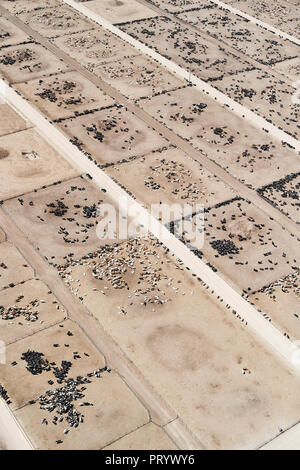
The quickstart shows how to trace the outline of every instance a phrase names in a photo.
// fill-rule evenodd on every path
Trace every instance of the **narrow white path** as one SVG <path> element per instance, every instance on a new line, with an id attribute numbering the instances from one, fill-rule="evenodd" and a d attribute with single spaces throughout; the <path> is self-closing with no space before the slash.
<path id="1" fill-rule="evenodd" d="M 226 105 L 227 108 L 240 117 L 247 120 L 250 124 L 263 131 L 267 130 L 269 136 L 276 140 L 285 142 L 292 146 L 298 152 L 300 152 L 300 142 L 253 112 L 246 107 L 241 105 L 226 95 L 189 72 L 169 59 L 165 58 L 150 48 L 119 29 L 100 16 L 89 9 L 82 3 L 78 3 L 73 0 L 62 0 L 67 4 L 98 24 L 128 43 L 144 54 L 150 57 L 168 70 L 177 75 L 182 79 L 189 81 L 195 85 L 200 91 L 205 93 L 222 105 Z"/>
<path id="2" fill-rule="evenodd" d="M 102 170 L 89 160 L 77 149 L 61 131 L 56 128 L 38 111 L 12 89 L 4 80 L 0 78 L 0 96 L 4 97 L 7 102 L 12 105 L 31 121 L 42 136 L 48 142 L 65 158 L 75 167 L 79 168 L 83 172 L 91 175 L 96 185 L 106 190 L 109 197 L 118 205 L 120 200 L 130 212 L 130 207 L 138 208 L 138 221 L 146 227 L 151 227 L 151 231 L 170 251 L 175 257 L 179 259 L 214 292 L 213 296 L 223 298 L 223 305 L 227 304 L 241 316 L 260 341 L 264 347 L 271 347 L 275 353 L 285 360 L 290 370 L 298 374 L 300 370 L 300 365 L 295 365 L 293 361 L 296 347 L 276 328 L 270 322 L 266 321 L 259 312 L 200 259 L 173 235 L 141 205 L 131 197 Z M 227 315 L 231 315 L 229 309 Z"/>
<path id="3" fill-rule="evenodd" d="M 261 27 L 267 30 L 272 32 L 278 36 L 284 39 L 286 39 L 298 45 L 300 45 L 300 41 L 299 39 L 280 30 L 271 25 L 260 20 L 230 5 L 218 0 L 210 0 L 214 3 L 230 11 L 236 15 L 240 16 Z"/>
<path id="4" fill-rule="evenodd" d="M 0 398 L 0 450 L 34 450 L 31 444 L 15 419 L 12 413 L 4 401 Z"/>

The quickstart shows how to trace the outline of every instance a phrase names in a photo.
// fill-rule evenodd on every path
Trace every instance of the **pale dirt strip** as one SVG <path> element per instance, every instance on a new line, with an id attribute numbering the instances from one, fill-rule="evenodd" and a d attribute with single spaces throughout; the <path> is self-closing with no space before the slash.
<path id="1" fill-rule="evenodd" d="M 214 3 L 221 7 L 230 11 L 236 15 L 240 16 L 261 27 L 271 32 L 284 39 L 286 39 L 298 45 L 300 45 L 300 41 L 299 39 L 284 32 L 278 29 L 267 23 L 263 22 L 256 18 L 236 8 L 221 1 L 217 0 L 212 0 L 213 2 Z"/>
<path id="2" fill-rule="evenodd" d="M 292 146 L 298 152 L 300 152 L 300 142 L 264 119 L 256 114 L 252 111 L 236 102 L 235 101 L 205 82 L 172 61 L 165 58 L 150 48 L 113 25 L 103 18 L 86 7 L 82 3 L 78 3 L 73 0 L 62 0 L 67 4 L 90 19 L 128 43 L 144 54 L 150 57 L 164 67 L 181 78 L 190 82 L 196 86 L 200 91 L 205 93 L 222 105 L 224 105 L 235 114 L 241 118 L 246 120 L 251 124 L 260 130 L 267 130 L 269 135 L 276 140 L 281 142 L 285 142 Z"/>
<path id="3" fill-rule="evenodd" d="M 300 450 L 300 422 L 294 426 L 263 446 L 258 450 Z"/>
<path id="4" fill-rule="evenodd" d="M 27 438 L 12 414 L 5 402 L 0 399 L 0 450 L 33 450 L 33 447 L 30 442 Z"/>
<path id="5" fill-rule="evenodd" d="M 295 348 L 294 344 L 269 322 L 249 303 L 243 298 L 208 266 L 174 236 L 143 207 L 132 198 L 102 170 L 89 160 L 75 147 L 70 143 L 68 139 L 25 100 L 21 97 L 1 79 L 0 84 L 0 94 L 34 124 L 42 136 L 66 158 L 73 166 L 78 167 L 82 171 L 91 175 L 96 185 L 106 190 L 109 197 L 117 204 L 121 201 L 121 209 L 127 207 L 135 212 L 138 206 L 138 221 L 146 227 L 151 227 L 151 232 L 178 258 L 212 290 L 215 296 L 219 296 L 227 304 L 241 316 L 265 347 L 268 346 L 286 361 L 286 365 L 295 373 L 299 374 L 300 368 L 293 363 Z"/>

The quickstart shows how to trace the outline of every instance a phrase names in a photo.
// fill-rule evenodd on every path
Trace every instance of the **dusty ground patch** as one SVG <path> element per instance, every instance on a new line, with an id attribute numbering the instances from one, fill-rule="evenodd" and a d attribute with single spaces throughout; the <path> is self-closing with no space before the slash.
<path id="1" fill-rule="evenodd" d="M 33 278 L 34 274 L 33 269 L 29 266 L 27 262 L 20 253 L 11 243 L 7 242 L 0 243 L 0 291 L 4 288 L 11 287 L 21 282 L 26 281 Z"/>

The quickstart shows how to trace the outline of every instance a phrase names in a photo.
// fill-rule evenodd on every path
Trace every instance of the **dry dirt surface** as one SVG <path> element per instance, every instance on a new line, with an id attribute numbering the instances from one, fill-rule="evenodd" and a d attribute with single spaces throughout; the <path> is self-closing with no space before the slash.
<path id="1" fill-rule="evenodd" d="M 210 81 L 225 75 L 231 75 L 253 67 L 246 60 L 242 60 L 230 52 L 226 51 L 223 44 L 216 45 L 214 41 L 202 37 L 196 32 L 181 24 L 166 17 L 139 21 L 126 24 L 120 25 L 120 29 L 150 47 L 163 56 L 173 61 L 184 68 L 193 72 L 197 77 L 207 81 Z"/>
<path id="2" fill-rule="evenodd" d="M 0 48 L 5 47 L 10 45 L 19 44 L 26 41 L 29 41 L 29 37 L 23 32 L 21 30 L 17 28 L 5 18 L 4 17 L 0 17 Z"/>
<path id="3" fill-rule="evenodd" d="M 154 62 L 149 60 L 144 56 L 141 55 L 136 57 L 126 58 L 121 61 L 116 61 L 103 64 L 94 70 L 94 73 L 127 97 L 133 99 L 137 99 L 143 97 L 148 97 L 152 95 L 184 86 L 186 83 L 170 73 L 165 69 Z"/>
<path id="4" fill-rule="evenodd" d="M 288 175 L 284 178 L 278 181 L 276 181 L 259 189 L 258 191 L 260 195 L 277 208 L 286 215 L 299 224 L 300 222 L 300 218 L 299 214 L 300 208 L 299 196 L 300 180 L 300 172 L 294 174 Z"/>
<path id="5" fill-rule="evenodd" d="M 104 18 L 111 23 L 115 24 L 147 18 L 150 18 L 158 15 L 153 11 L 153 10 L 141 4 L 135 0 L 95 0 L 91 1 L 79 0 L 75 0 L 79 3 L 83 3 L 85 7 L 89 9 Z"/>
<path id="6" fill-rule="evenodd" d="M 6 239 L 6 235 L 2 228 L 0 228 L 0 243 L 4 242 Z"/>
<path id="7" fill-rule="evenodd" d="M 0 372 L 0 381 L 8 396 L 8 402 L 19 422 L 28 432 L 29 437 L 35 448 L 44 449 L 100 449 L 150 421 L 147 411 L 117 375 L 108 368 L 103 357 L 74 323 L 66 321 L 35 334 L 33 347 L 32 338 L 24 339 L 8 346 L 6 356 L 7 362 Z M 21 381 L 22 387 L 16 385 Z"/>
<path id="8" fill-rule="evenodd" d="M 25 195 L 20 198 L 12 199 L 5 202 L 3 206 L 15 222 L 34 244 L 48 261 L 54 264 L 65 264 L 68 259 L 79 258 L 90 252 L 99 248 L 105 241 L 99 239 L 96 233 L 97 224 L 105 214 L 98 214 L 97 210 L 101 203 L 113 203 L 108 197 L 86 177 L 78 177 Z"/>
<path id="9" fill-rule="evenodd" d="M 295 93 L 295 88 L 285 83 L 284 78 L 280 80 L 270 74 L 259 69 L 237 74 L 229 78 L 225 77 L 214 83 L 214 86 L 226 94 L 237 102 L 245 106 L 286 132 L 296 138 L 299 136 L 299 105 L 293 104 L 292 98 Z"/>
<path id="10" fill-rule="evenodd" d="M 37 78 L 41 78 L 50 74 L 56 73 L 69 70 L 70 67 L 57 58 L 39 44 L 32 43 L 18 46 L 11 46 L 0 50 L 0 73 L 11 83 L 16 83 L 23 82 Z"/>
<path id="11" fill-rule="evenodd" d="M 95 163 L 101 166 L 111 163 L 115 163 L 144 154 L 153 150 L 158 149 L 166 145 L 167 141 L 151 128 L 124 108 L 119 106 L 115 106 L 108 109 L 98 111 L 85 116 L 69 119 L 57 125 L 69 136 L 73 144 L 86 153 L 95 161 Z"/>
<path id="12" fill-rule="evenodd" d="M 269 24 L 278 29 L 296 37 L 300 38 L 299 21 L 300 9 L 298 0 L 289 0 L 285 1 L 277 0 L 261 0 L 253 2 L 252 0 L 226 0 L 226 3 L 252 16 L 261 21 Z"/>
<path id="13" fill-rule="evenodd" d="M 300 311 L 299 306 L 300 286 L 300 282 L 299 270 L 295 269 L 288 275 L 279 279 L 272 283 L 262 288 L 258 291 L 248 296 L 248 300 L 255 306 L 255 308 L 260 310 L 267 320 L 271 321 L 288 337 L 295 341 L 299 341 L 300 337 Z"/>
<path id="14" fill-rule="evenodd" d="M 115 248 L 105 247 L 93 254 L 60 269 L 60 273 L 75 295 L 79 297 L 150 382 L 171 405 L 203 444 L 207 448 L 237 449 L 257 447 L 278 434 L 280 428 L 284 429 L 298 420 L 300 402 L 297 395 L 298 381 L 294 376 L 282 368 L 272 355 L 260 346 L 237 319 L 206 291 L 200 282 L 173 260 L 159 244 L 145 240 L 120 243 Z"/>
<path id="15" fill-rule="evenodd" d="M 19 19 L 43 36 L 48 38 L 52 38 L 90 30 L 94 28 L 95 24 L 84 17 L 71 8 L 66 5 L 60 5 L 50 8 L 45 8 L 41 10 L 18 14 Z"/>
<path id="16" fill-rule="evenodd" d="M 12 288 L 19 283 L 33 278 L 34 274 L 33 269 L 29 266 L 27 262 L 20 253 L 11 243 L 7 242 L 2 242 L 0 245 L 0 291 L 5 288 Z"/>
<path id="17" fill-rule="evenodd" d="M 2 0 L 1 5 L 15 15 L 22 13 L 28 13 L 26 12 L 41 10 L 48 7 L 56 7 L 63 3 L 62 1 L 58 0 L 41 0 L 26 0 Z"/>
<path id="18" fill-rule="evenodd" d="M 93 71 L 101 65 L 111 61 L 121 61 L 128 57 L 136 56 L 139 54 L 137 50 L 119 39 L 111 33 L 97 25 L 97 30 L 87 31 L 84 33 L 75 33 L 71 35 L 65 36 L 52 40 L 54 44 L 78 62 L 87 68 L 88 70 Z"/>
<path id="19" fill-rule="evenodd" d="M 5 135 L 10 134 L 24 130 L 29 127 L 29 123 L 26 121 L 9 106 L 5 104 L 0 104 L 0 137 Z"/>
<path id="20" fill-rule="evenodd" d="M 185 203 L 188 213 L 195 210 L 195 205 L 200 204 L 209 207 L 225 200 L 235 197 L 236 193 L 228 186 L 207 170 L 201 165 L 179 149 L 174 148 L 170 148 L 165 150 L 152 153 L 136 160 L 119 165 L 109 167 L 105 170 L 111 177 L 124 187 L 137 198 L 139 202 L 144 203 L 150 208 L 151 204 L 179 204 L 182 208 Z M 188 211 L 188 205 L 192 208 Z"/>
<path id="21" fill-rule="evenodd" d="M 220 276 L 224 278 L 239 291 L 249 292 L 260 288 L 289 273 L 292 267 L 299 265 L 298 255 L 299 251 L 299 242 L 275 223 L 251 203 L 240 198 L 225 202 L 207 210 L 205 216 L 204 238 L 205 242 L 199 256 L 203 256 L 218 272 Z M 189 239 L 183 235 L 185 242 L 189 244 Z"/>
<path id="22" fill-rule="evenodd" d="M 87 114 L 90 110 L 100 109 L 115 104 L 115 101 L 98 87 L 94 85 L 77 72 L 67 72 L 53 76 L 49 78 L 33 80 L 25 83 L 17 84 L 14 88 L 18 90 L 30 103 L 35 105 L 43 114 L 53 120 L 70 117 L 80 114 Z"/>
<path id="23" fill-rule="evenodd" d="M 152 423 L 149 423 L 130 434 L 117 441 L 106 447 L 102 450 L 128 450 L 176 450 L 177 448 L 169 437 L 164 430 Z"/>
<path id="24" fill-rule="evenodd" d="M 244 120 L 236 116 L 194 87 L 188 87 L 148 99 L 139 101 L 139 106 L 176 133 L 187 140 L 228 171 L 241 181 L 251 185 L 256 188 L 274 180 L 274 174 L 278 179 L 293 171 L 297 171 L 299 165 L 297 155 L 288 149 L 273 141 L 264 133 L 253 127 Z"/>
<path id="25" fill-rule="evenodd" d="M 8 344 L 12 343 L 35 333 L 40 330 L 45 329 L 52 325 L 61 321 L 65 318 L 66 314 L 54 295 L 41 280 L 33 279 L 17 285 L 10 289 L 6 289 L 1 292 L 0 320 L 1 340 Z"/>
<path id="26" fill-rule="evenodd" d="M 272 33 L 227 10 L 217 6 L 212 2 L 205 2 L 204 6 L 198 9 L 197 6 L 189 11 L 175 15 L 180 19 L 185 21 L 205 32 L 235 49 L 240 51 L 254 59 L 258 62 L 267 65 L 294 57 L 298 55 L 298 49 L 297 45 L 289 41 L 276 36 Z"/>
<path id="27" fill-rule="evenodd" d="M 5 178 L 2 182 L 0 190 L 0 200 L 4 200 L 10 198 L 15 197 L 61 180 L 72 178 L 79 175 L 79 171 L 75 169 L 65 160 L 33 129 L 29 129 L 6 136 L 0 137 L 0 170 L 1 174 L 5 174 Z"/>
<path id="28" fill-rule="evenodd" d="M 278 63 L 273 65 L 274 70 L 278 71 L 280 73 L 292 81 L 296 81 L 300 79 L 300 58 L 296 58 L 285 61 L 281 62 L 283 63 Z"/>

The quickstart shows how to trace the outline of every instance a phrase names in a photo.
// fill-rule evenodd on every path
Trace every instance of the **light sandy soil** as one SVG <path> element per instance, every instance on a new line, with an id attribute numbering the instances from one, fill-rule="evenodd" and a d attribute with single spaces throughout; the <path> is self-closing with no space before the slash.
<path id="1" fill-rule="evenodd" d="M 178 448 L 175 445 L 165 432 L 165 431 L 154 424 L 153 423 L 149 423 L 128 435 L 108 446 L 102 450 L 167 450 L 174 450 Z"/>
<path id="2" fill-rule="evenodd" d="M 148 60 L 145 56 L 141 55 L 136 57 L 126 58 L 121 61 L 116 61 L 101 65 L 100 67 L 95 68 L 94 73 L 119 91 L 124 95 L 129 98 L 135 99 L 143 97 L 148 97 L 157 93 L 174 89 L 185 85 L 186 83 L 152 61 Z"/>
<path id="3" fill-rule="evenodd" d="M 38 191 L 24 195 L 21 202 L 17 199 L 12 199 L 4 203 L 4 208 L 39 250 L 44 257 L 52 263 L 59 264 L 65 264 L 69 255 L 77 259 L 92 251 L 97 249 L 106 242 L 99 239 L 96 233 L 96 225 L 105 214 L 98 214 L 97 210 L 101 203 L 113 203 L 109 198 L 86 178 L 78 177 Z M 41 236 L 45 229 L 48 236 Z"/>
<path id="4" fill-rule="evenodd" d="M 11 243 L 7 242 L 0 243 L 0 291 L 4 288 L 11 287 L 21 282 L 26 281 L 33 278 L 34 274 L 33 270 L 15 247 Z"/>
<path id="5" fill-rule="evenodd" d="M 281 147 L 262 132 L 260 132 L 244 120 L 234 115 L 203 93 L 199 92 L 194 86 L 155 97 L 148 100 L 140 100 L 139 105 L 163 124 L 172 129 L 175 133 L 188 140 L 197 148 L 205 152 L 205 154 L 243 182 L 250 184 L 254 187 L 258 187 L 274 180 L 274 175 L 280 178 L 293 171 L 297 171 L 299 165 L 297 155 L 286 148 Z"/>
<path id="6" fill-rule="evenodd" d="M 290 41 L 275 37 L 273 33 L 265 30 L 241 17 L 234 14 L 227 10 L 217 6 L 212 2 L 205 2 L 204 7 L 197 9 L 178 14 L 178 18 L 183 20 L 197 27 L 200 31 L 204 31 L 219 40 L 251 57 L 260 63 L 265 64 L 276 62 L 297 56 L 298 52 L 298 47 Z"/>
<path id="7" fill-rule="evenodd" d="M 75 402 L 76 409 L 84 414 L 84 420 L 77 429 L 71 428 L 64 422 L 53 425 L 51 421 L 54 415 L 39 409 L 37 405 L 27 406 L 18 410 L 15 414 L 20 423 L 27 429 L 30 437 L 36 448 L 42 449 L 77 450 L 99 450 L 116 440 L 149 422 L 148 413 L 135 396 L 122 381 L 118 375 L 113 372 L 102 374 L 101 379 L 92 379 L 92 383 L 88 384 L 85 393 L 84 401 L 91 402 L 94 406 L 77 407 Z M 49 421 L 48 425 L 40 424 L 45 416 Z M 68 435 L 63 433 L 65 428 L 70 429 Z M 62 440 L 63 443 L 55 445 L 57 440 Z"/>
<path id="8" fill-rule="evenodd" d="M 134 156 L 143 155 L 153 150 L 159 149 L 168 143 L 165 139 L 130 112 L 120 107 L 114 107 L 104 110 L 95 112 L 86 116 L 68 119 L 57 125 L 71 138 L 73 143 L 92 157 L 97 164 L 102 165 L 109 163 L 116 163 Z"/>
<path id="9" fill-rule="evenodd" d="M 207 208 L 219 202 L 234 198 L 237 194 L 233 190 L 179 149 L 171 148 L 160 152 L 156 152 L 130 162 L 106 168 L 106 172 L 117 181 L 137 198 L 139 202 L 146 203 L 149 208 L 151 204 L 157 204 L 162 203 L 171 205 L 176 203 L 190 205 L 193 212 L 196 204 L 202 204 Z"/>
<path id="10" fill-rule="evenodd" d="M 141 4 L 135 0 L 94 0 L 87 2 L 83 4 L 92 11 L 100 15 L 107 20 L 113 24 L 120 23 L 137 20 L 145 18 L 150 18 L 158 15 L 154 11 L 147 7 Z M 81 0 L 77 0 L 79 4 Z"/>
<path id="11" fill-rule="evenodd" d="M 45 284 L 39 280 L 34 279 L 18 285 L 11 289 L 4 290 L 1 294 L 0 323 L 1 335 L 1 340 L 8 344 L 14 342 L 31 335 L 56 323 L 63 320 L 66 315 L 66 313 L 53 294 Z"/>
<path id="12" fill-rule="evenodd" d="M 240 73 L 229 78 L 225 77 L 214 84 L 219 90 L 225 93 L 233 99 L 243 105 L 270 121 L 275 125 L 297 138 L 299 134 L 299 105 L 293 104 L 292 98 L 295 93 L 295 88 L 278 79 L 271 74 L 260 70 L 255 70 L 244 73 Z"/>
<path id="13" fill-rule="evenodd" d="M 0 369 L 0 382 L 7 391 L 11 401 L 10 409 L 15 410 L 27 404 L 31 400 L 36 398 L 50 388 L 48 381 L 51 380 L 55 383 L 55 387 L 60 385 L 51 368 L 32 374 L 27 368 L 27 361 L 21 358 L 23 354 L 30 350 L 43 353 L 45 360 L 48 360 L 50 364 L 55 362 L 57 368 L 62 368 L 61 361 L 68 361 L 72 362 L 72 366 L 69 372 L 68 377 L 76 378 L 79 374 L 85 375 L 98 369 L 105 367 L 105 360 L 98 352 L 96 348 L 92 345 L 79 327 L 69 320 L 51 327 L 35 333 L 34 338 L 30 336 L 7 346 L 6 351 L 6 365 Z M 22 387 L 17 385 L 22 383 Z M 67 333 L 71 332 L 72 336 Z"/>
<path id="14" fill-rule="evenodd" d="M 300 290 L 299 271 L 295 270 L 285 277 L 280 278 L 270 285 L 266 286 L 257 292 L 249 295 L 248 299 L 256 308 L 261 310 L 280 330 L 294 340 L 300 340 L 300 319 L 299 296 Z"/>
<path id="15" fill-rule="evenodd" d="M 273 66 L 274 69 L 281 73 L 289 79 L 293 81 L 299 80 L 300 78 L 300 58 L 294 58 L 296 59 L 292 59 L 275 64 Z"/>
<path id="16" fill-rule="evenodd" d="M 121 25 L 120 29 L 148 46 L 153 48 L 162 55 L 172 60 L 177 64 L 192 72 L 199 78 L 206 80 L 214 79 L 224 75 L 230 75 L 239 71 L 247 70 L 251 66 L 246 60 L 242 60 L 231 53 L 226 51 L 223 44 L 216 45 L 215 42 L 201 36 L 195 32 L 175 21 L 164 17 L 153 20 L 152 19 Z"/>
<path id="17" fill-rule="evenodd" d="M 19 44 L 25 41 L 29 41 L 29 38 L 24 32 L 17 28 L 5 18 L 4 17 L 0 17 L 0 48 L 10 45 Z"/>
<path id="18" fill-rule="evenodd" d="M 206 0 L 201 1 L 199 0 L 153 0 L 153 4 L 156 6 L 169 12 L 176 12 L 189 9 L 192 8 L 196 8 L 205 4 Z"/>
<path id="19" fill-rule="evenodd" d="M 19 19 L 43 36 L 50 38 L 67 35 L 68 34 L 91 30 L 95 27 L 94 23 L 85 18 L 74 10 L 66 5 L 59 5 L 54 7 L 36 11 L 32 11 L 28 13 L 23 13 L 19 14 Z"/>
<path id="20" fill-rule="evenodd" d="M 0 104 L 0 137 L 9 134 L 23 130 L 29 127 L 29 123 L 26 121 L 9 106 L 5 104 Z"/>
<path id="21" fill-rule="evenodd" d="M 256 207 L 244 200 L 240 199 L 214 207 L 207 211 L 205 219 L 204 238 L 205 242 L 202 251 L 205 258 L 217 269 L 220 276 L 225 278 L 228 282 L 239 290 L 250 291 L 256 290 L 274 281 L 279 277 L 289 274 L 291 267 L 298 265 L 299 242 L 275 223 Z M 188 243 L 188 238 L 184 238 Z"/>
<path id="22" fill-rule="evenodd" d="M 33 129 L 29 129 L 6 136 L 0 137 L 0 172 L 6 176 L 1 185 L 0 192 L 0 200 L 4 200 L 10 198 L 23 194 L 64 179 L 73 178 L 81 173 L 75 169 L 67 162 Z"/>
<path id="23" fill-rule="evenodd" d="M 97 371 L 105 367 L 105 360 L 77 326 L 72 322 L 66 321 L 59 325 L 51 327 L 34 335 L 34 344 L 32 337 L 17 342 L 7 347 L 7 364 L 0 369 L 0 382 L 7 391 L 11 401 L 11 407 L 20 423 L 26 430 L 30 439 L 36 448 L 45 449 L 54 449 L 58 446 L 62 449 L 99 449 L 141 426 L 149 421 L 148 413 L 133 394 L 116 374 L 107 370 Z M 76 387 L 81 393 L 74 402 L 74 409 L 83 414 L 83 422 L 79 423 L 78 428 L 72 428 L 67 421 L 67 415 L 63 411 L 60 415 L 58 408 L 52 413 L 45 409 L 40 409 L 41 402 L 37 397 L 48 396 L 46 390 L 54 391 L 66 387 L 70 378 L 78 380 L 78 376 L 85 379 Z M 30 370 L 32 363 L 28 363 L 22 356 L 29 350 L 44 354 L 36 362 L 40 364 L 38 371 Z M 63 361 L 71 361 L 70 367 L 65 375 L 65 379 L 55 375 L 57 367 L 62 372 L 64 365 Z M 62 422 L 58 422 L 54 425 L 53 421 L 55 415 L 63 418 Z M 15 386 L 21 381 L 22 387 Z M 68 433 L 64 435 L 64 429 L 68 429 Z M 42 423 L 44 418 L 49 424 Z"/>
<path id="24" fill-rule="evenodd" d="M 5 241 L 6 241 L 6 235 L 2 228 L 0 228 L 0 243 L 1 243 Z"/>
<path id="25" fill-rule="evenodd" d="M 259 194 L 263 197 L 267 199 L 270 203 L 276 207 L 286 215 L 299 224 L 300 222 L 300 206 L 299 199 L 300 177 L 300 171 L 299 173 L 288 175 L 282 179 L 264 187 L 259 190 Z"/>
<path id="26" fill-rule="evenodd" d="M 253 2 L 252 0 L 226 0 L 224 2 L 258 19 L 292 35 L 299 38 L 300 37 L 299 22 L 298 18 L 300 13 L 299 4 L 299 0 L 289 0 L 285 1 L 277 0 L 261 0 Z"/>
<path id="27" fill-rule="evenodd" d="M 67 269 L 63 275 L 78 297 L 82 296 L 84 303 L 140 369 L 151 383 L 174 408 L 207 448 L 254 448 L 278 434 L 280 428 L 285 428 L 298 420 L 300 403 L 297 393 L 298 380 L 283 369 L 271 355 L 254 340 L 237 320 L 209 295 L 199 282 L 165 255 L 161 248 L 155 246 L 156 254 L 151 254 L 151 246 L 145 243 L 140 251 L 135 244 L 136 255 L 140 254 L 143 263 L 130 255 L 128 247 L 120 245 L 118 258 L 115 250 L 113 257 L 119 260 L 119 276 L 128 283 L 121 290 L 109 280 L 110 266 L 105 256 L 85 259 Z M 152 295 L 159 294 L 162 301 L 162 291 L 170 301 L 156 304 L 149 302 L 151 295 L 142 293 L 147 285 L 147 271 L 159 273 L 159 280 Z M 121 272 L 131 258 L 134 274 Z M 134 290 L 141 288 L 140 297 L 135 297 Z M 145 278 L 140 284 L 136 281 Z"/>
<path id="28" fill-rule="evenodd" d="M 25 44 L 27 45 L 13 46 L 0 50 L 0 62 L 1 74 L 11 83 L 23 82 L 37 78 L 41 78 L 47 75 L 69 70 L 69 66 L 44 49 L 41 45 L 35 44 Z"/>
<path id="29" fill-rule="evenodd" d="M 2 0 L 1 5 L 8 10 L 13 14 L 17 14 L 24 13 L 34 10 L 42 9 L 48 7 L 55 7 L 62 3 L 60 0 L 43 0 L 41 3 L 41 0 L 17 0 L 13 1 L 9 0 Z"/>
<path id="30" fill-rule="evenodd" d="M 84 113 L 90 110 L 97 109 L 115 104 L 115 100 L 106 94 L 102 92 L 100 88 L 94 85 L 77 72 L 67 72 L 47 78 L 35 80 L 21 84 L 17 84 L 14 88 L 21 92 L 21 94 L 33 104 L 46 116 L 52 119 L 57 119 L 70 117 L 80 113 Z"/>
<path id="31" fill-rule="evenodd" d="M 91 71 L 103 64 L 112 61 L 121 61 L 128 57 L 136 56 L 139 54 L 137 50 L 119 39 L 111 33 L 97 25 L 97 30 L 89 31 L 82 33 L 77 33 L 52 40 L 54 44 L 81 64 Z"/>

